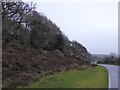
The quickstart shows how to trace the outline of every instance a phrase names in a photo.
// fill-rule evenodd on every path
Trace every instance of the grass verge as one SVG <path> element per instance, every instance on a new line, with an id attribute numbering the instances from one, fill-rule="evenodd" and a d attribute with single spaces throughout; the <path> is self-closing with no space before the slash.
<path id="1" fill-rule="evenodd" d="M 43 77 L 40 81 L 33 83 L 28 86 L 24 87 L 25 88 L 107 88 L 108 84 L 107 70 L 103 67 L 101 66 L 97 66 L 94 68 L 90 68 L 90 67 L 86 69 L 82 70 L 71 70 L 66 72 L 62 72 L 58 74 L 51 75 Z"/>

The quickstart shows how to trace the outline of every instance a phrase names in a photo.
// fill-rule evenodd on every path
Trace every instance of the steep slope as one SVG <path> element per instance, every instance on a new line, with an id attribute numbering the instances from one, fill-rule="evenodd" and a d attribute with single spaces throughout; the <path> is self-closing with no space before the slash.
<path id="1" fill-rule="evenodd" d="M 47 19 L 47 17 L 31 9 L 33 7 L 31 7 L 27 4 L 23 2 L 2 2 L 3 11 L 3 15 L 2 19 L 3 23 L 2 24 L 3 28 L 2 35 L 2 46 L 3 44 L 2 51 L 2 56 L 3 62 L 2 60 L 3 82 L 3 87 L 16 87 L 20 85 L 27 85 L 28 83 L 36 81 L 37 79 L 46 75 L 62 71 L 64 71 L 72 69 L 80 69 L 84 66 L 86 66 L 90 65 L 89 56 L 90 55 L 85 47 L 76 41 L 70 41 L 51 20 Z M 28 11 L 30 12 L 25 12 Z"/>

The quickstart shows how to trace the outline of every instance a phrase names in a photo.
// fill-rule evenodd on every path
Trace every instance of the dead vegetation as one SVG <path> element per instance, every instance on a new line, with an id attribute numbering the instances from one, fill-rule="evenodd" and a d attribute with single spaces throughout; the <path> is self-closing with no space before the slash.
<path id="1" fill-rule="evenodd" d="M 54 52 L 48 51 L 47 54 L 45 54 L 40 51 L 36 49 L 25 49 L 20 47 L 22 46 L 11 45 L 7 45 L 9 46 L 3 46 L 3 52 L 2 56 L 3 60 L 2 64 L 3 70 L 3 87 L 15 87 L 20 85 L 24 85 L 23 86 L 31 82 L 33 82 L 37 80 L 37 78 L 44 77 L 42 76 L 52 74 L 57 72 L 66 71 L 72 69 L 81 69 L 88 64 L 89 66 L 89 63 L 87 62 L 80 62 L 83 60 L 78 60 L 78 59 L 72 56 L 65 56 L 67 55 L 63 56 L 65 57 L 58 55 L 59 54 Z"/>

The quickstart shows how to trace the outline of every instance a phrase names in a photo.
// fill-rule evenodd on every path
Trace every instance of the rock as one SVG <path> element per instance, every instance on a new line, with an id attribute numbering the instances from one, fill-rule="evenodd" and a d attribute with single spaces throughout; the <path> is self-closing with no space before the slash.
<path id="1" fill-rule="evenodd" d="M 69 54 L 72 56 L 73 56 L 73 54 Z"/>
<path id="2" fill-rule="evenodd" d="M 60 56 L 64 57 L 64 54 L 59 50 L 54 50 L 56 51 L 54 52 Z"/>
<path id="3" fill-rule="evenodd" d="M 47 54 L 47 51 L 43 50 L 42 49 L 42 54 Z"/>

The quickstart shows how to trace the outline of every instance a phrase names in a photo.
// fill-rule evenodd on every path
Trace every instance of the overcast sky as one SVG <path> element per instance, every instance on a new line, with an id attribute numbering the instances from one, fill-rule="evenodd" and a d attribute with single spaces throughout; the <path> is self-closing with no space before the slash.
<path id="1" fill-rule="evenodd" d="M 88 0 L 79 0 L 81 1 L 75 0 L 71 0 L 67 1 L 61 0 L 56 1 L 52 0 L 51 2 L 46 0 L 37 1 L 29 0 L 22 0 L 28 2 L 32 1 L 37 3 L 37 8 L 35 9 L 39 12 L 41 12 L 45 15 L 55 23 L 56 23 L 59 28 L 67 35 L 70 40 L 75 40 L 79 42 L 85 46 L 88 50 L 90 53 L 103 54 L 108 54 L 112 52 L 118 53 L 118 4 L 117 0 Z"/>

